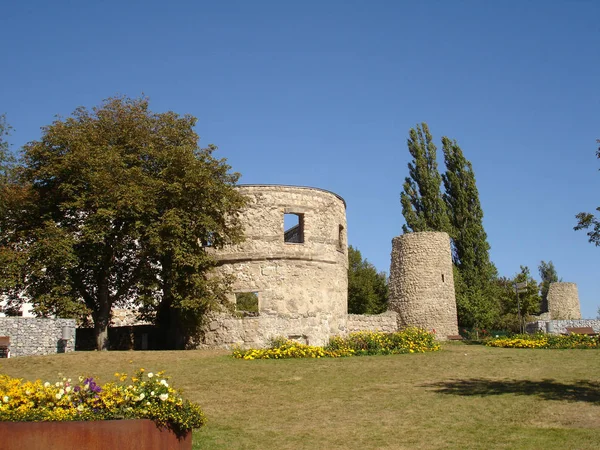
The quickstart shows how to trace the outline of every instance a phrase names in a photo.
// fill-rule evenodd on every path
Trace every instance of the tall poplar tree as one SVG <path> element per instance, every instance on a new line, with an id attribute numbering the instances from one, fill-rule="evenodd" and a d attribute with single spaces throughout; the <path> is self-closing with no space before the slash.
<path id="1" fill-rule="evenodd" d="M 444 160 L 447 170 L 442 176 L 445 191 L 443 195 L 450 223 L 450 233 L 453 240 L 453 260 L 460 274 L 461 282 L 457 284 L 457 305 L 460 325 L 473 326 L 489 326 L 494 319 L 495 304 L 493 282 L 498 274 L 489 257 L 490 246 L 483 225 L 483 215 L 474 173 L 471 162 L 467 160 L 457 142 L 446 137 L 442 137 Z"/>
<path id="2" fill-rule="evenodd" d="M 438 231 L 449 231 L 449 222 L 445 204 L 442 198 L 440 190 L 442 179 L 439 173 L 436 158 L 436 147 L 433 142 L 429 129 L 425 122 L 411 129 L 407 143 L 409 151 L 413 159 L 408 165 L 410 177 L 406 177 L 401 195 L 402 212 L 406 222 L 403 226 L 403 232 Z"/>

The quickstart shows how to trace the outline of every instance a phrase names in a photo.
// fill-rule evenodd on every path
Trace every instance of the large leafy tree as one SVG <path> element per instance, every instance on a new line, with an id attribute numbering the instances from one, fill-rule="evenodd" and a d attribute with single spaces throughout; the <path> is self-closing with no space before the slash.
<path id="1" fill-rule="evenodd" d="M 413 159 L 408 165 L 410 177 L 406 177 L 401 195 L 402 212 L 406 222 L 403 226 L 403 232 L 438 231 L 449 231 L 449 223 L 446 208 L 440 190 L 442 179 L 439 173 L 436 158 L 436 148 L 426 122 L 411 129 L 407 143 L 409 151 Z"/>
<path id="2" fill-rule="evenodd" d="M 547 295 L 549 289 L 550 283 L 559 281 L 559 277 L 552 261 L 546 262 L 542 260 L 538 268 L 541 280 L 540 288 L 541 298 L 541 311 L 543 312 L 548 311 Z"/>
<path id="3" fill-rule="evenodd" d="M 483 211 L 481 207 L 475 176 L 471 162 L 467 160 L 457 142 L 446 137 L 442 138 L 444 159 L 446 171 L 442 176 L 444 187 L 443 197 L 450 222 L 450 233 L 453 243 L 453 260 L 459 276 L 459 281 L 456 285 L 457 305 L 460 325 L 464 326 L 487 327 L 497 318 L 495 304 L 494 281 L 498 272 L 489 257 L 490 247 L 483 224 Z"/>
<path id="4" fill-rule="evenodd" d="M 359 250 L 349 246 L 348 251 L 349 268 L 348 269 L 348 312 L 352 314 L 378 314 L 387 310 L 388 289 L 387 282 L 387 278 L 385 273 L 378 273 L 375 267 L 365 259 L 363 259 Z"/>
<path id="5" fill-rule="evenodd" d="M 597 246 L 600 246 L 600 218 L 593 215 L 592 213 L 581 212 L 576 215 L 578 222 L 574 228 L 574 230 L 582 230 L 584 229 L 589 230 L 587 234 L 589 242 L 593 243 Z M 599 146 L 596 153 L 596 157 L 600 159 L 600 147 Z M 600 212 L 600 207 L 596 207 L 596 211 Z M 597 143 L 600 144 L 600 140 L 597 140 Z"/>
<path id="6" fill-rule="evenodd" d="M 215 147 L 199 148 L 194 117 L 171 112 L 157 113 L 150 111 L 147 99 L 111 98 L 91 110 L 79 108 L 67 119 L 59 119 L 43 129 L 42 138 L 23 147 L 22 161 L 15 184 L 27 193 L 20 205 L 10 206 L 8 217 L 13 220 L 12 226 L 2 230 L 2 237 L 26 254 L 24 286 L 37 314 L 71 316 L 92 314 L 98 350 L 108 347 L 107 329 L 113 306 L 142 304 L 145 312 L 154 316 L 165 332 L 167 346 L 180 348 L 186 339 L 181 332 L 188 319 L 196 318 L 222 298 L 222 284 L 206 275 L 215 262 L 205 247 L 240 241 L 242 234 L 236 214 L 246 201 L 235 188 L 238 177 L 223 160 L 213 158 Z"/>

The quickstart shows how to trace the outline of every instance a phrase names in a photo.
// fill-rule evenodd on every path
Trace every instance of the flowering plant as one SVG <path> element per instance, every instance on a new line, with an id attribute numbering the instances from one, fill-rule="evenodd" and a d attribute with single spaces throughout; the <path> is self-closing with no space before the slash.
<path id="1" fill-rule="evenodd" d="M 600 349 L 600 336 L 591 336 L 578 334 L 564 335 L 554 335 L 541 333 L 537 333 L 532 335 L 524 334 L 516 335 L 512 337 L 502 337 L 491 339 L 485 345 L 493 347 L 516 348 L 534 348 L 557 349 Z"/>
<path id="2" fill-rule="evenodd" d="M 54 383 L 38 381 L 30 382 L 0 374 L 0 421 L 70 421 L 149 418 L 159 426 L 165 426 L 178 433 L 191 429 L 200 427 L 206 422 L 200 406 L 182 398 L 181 392 L 172 388 L 163 372 L 154 373 L 141 369 L 130 378 L 127 374 L 115 373 L 118 382 L 107 383 L 101 386 L 91 377 L 80 377 L 76 382 L 69 378 L 64 378 Z"/>
<path id="3" fill-rule="evenodd" d="M 371 331 L 365 331 L 352 333 L 346 337 L 333 337 L 326 347 L 309 346 L 295 341 L 283 339 L 275 339 L 270 347 L 265 349 L 250 349 L 246 350 L 236 349 L 232 352 L 234 357 L 247 360 L 262 359 L 307 358 L 336 357 L 382 354 L 419 353 L 431 351 L 436 351 L 440 349 L 440 345 L 436 342 L 434 333 L 428 332 L 419 328 L 410 327 L 395 333 L 387 333 Z"/>

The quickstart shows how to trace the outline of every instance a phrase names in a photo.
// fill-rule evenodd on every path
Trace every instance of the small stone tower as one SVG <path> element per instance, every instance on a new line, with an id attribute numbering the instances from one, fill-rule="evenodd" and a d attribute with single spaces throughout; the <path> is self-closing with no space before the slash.
<path id="1" fill-rule="evenodd" d="M 547 296 L 548 310 L 551 320 L 581 319 L 581 312 L 577 286 L 575 283 L 563 282 L 555 282 L 550 284 Z"/>
<path id="2" fill-rule="evenodd" d="M 389 286 L 389 308 L 398 313 L 398 327 L 417 326 L 429 331 L 435 329 L 438 340 L 445 340 L 449 335 L 458 335 L 457 315 L 449 234 L 442 232 L 412 232 L 393 238 L 392 247 Z"/>

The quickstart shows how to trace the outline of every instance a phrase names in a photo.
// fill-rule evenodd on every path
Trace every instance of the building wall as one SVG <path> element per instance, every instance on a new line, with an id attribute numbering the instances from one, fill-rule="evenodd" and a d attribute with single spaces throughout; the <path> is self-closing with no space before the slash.
<path id="1" fill-rule="evenodd" d="M 567 332 L 566 327 L 573 327 L 577 328 L 586 327 L 591 327 L 596 333 L 600 333 L 600 320 L 596 319 L 581 319 L 577 320 L 540 320 L 528 323 L 525 330 L 529 333 L 541 332 L 553 334 L 566 334 Z"/>
<path id="2" fill-rule="evenodd" d="M 392 248 L 389 287 L 389 309 L 398 312 L 398 327 L 417 326 L 430 331 L 435 329 L 438 339 L 443 340 L 446 336 L 458 334 L 457 316 L 451 254 L 449 237 L 446 233 L 434 232 L 420 232 L 416 233 L 407 233 L 392 240 Z"/>
<path id="3" fill-rule="evenodd" d="M 233 292 L 228 299 L 235 305 L 236 293 L 251 292 L 257 294 L 259 314 L 255 317 L 240 317 L 244 314 L 214 314 L 204 331 L 201 346 L 265 346 L 274 337 L 291 337 L 313 345 L 325 345 L 331 336 L 345 333 L 347 317 L 347 251 L 345 202 L 336 194 L 316 188 L 288 186 L 250 185 L 238 187 L 248 198 L 250 203 L 240 216 L 246 238 L 245 242 L 213 252 L 221 263 L 216 273 L 234 276 Z M 301 237 L 294 230 L 292 242 L 284 242 L 284 214 L 297 214 L 300 218 Z"/>
<path id="4" fill-rule="evenodd" d="M 363 331 L 379 331 L 387 333 L 393 333 L 398 331 L 398 320 L 397 313 L 393 311 L 387 311 L 387 312 L 375 315 L 367 315 L 349 314 L 347 320 L 347 329 L 348 333 Z"/>
<path id="5" fill-rule="evenodd" d="M 559 282 L 555 282 L 550 284 L 547 297 L 548 309 L 551 319 L 556 320 L 581 319 L 581 312 L 577 286 L 575 283 Z"/>
<path id="6" fill-rule="evenodd" d="M 0 336 L 10 336 L 10 348 L 12 357 L 34 355 L 42 355 L 69 352 L 74 350 L 75 346 L 75 335 L 76 323 L 74 319 L 53 319 L 21 317 L 4 317 L 0 319 Z M 70 339 L 66 340 L 62 340 L 63 332 L 63 327 L 69 327 L 70 331 Z"/>

